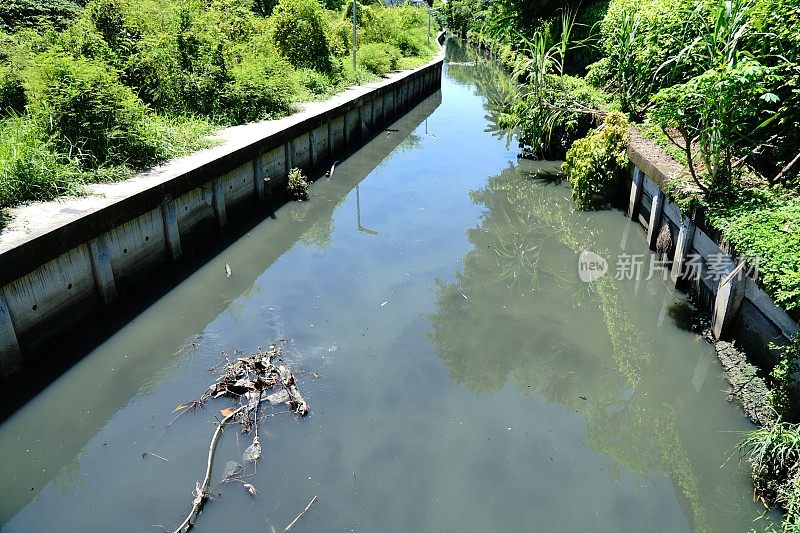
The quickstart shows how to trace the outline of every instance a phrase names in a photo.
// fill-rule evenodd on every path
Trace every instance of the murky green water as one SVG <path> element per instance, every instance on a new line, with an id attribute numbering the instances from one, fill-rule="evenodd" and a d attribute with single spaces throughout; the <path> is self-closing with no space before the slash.
<path id="1" fill-rule="evenodd" d="M 4 531 L 154 531 L 153 524 L 175 527 L 189 510 L 192 487 L 202 476 L 215 413 L 227 404 L 220 400 L 164 429 L 177 403 L 198 397 L 212 379 L 205 370 L 219 361 L 220 352 L 266 346 L 275 336 L 292 339 L 293 367 L 318 372 L 320 377 L 300 376 L 314 413 L 301 421 L 282 414 L 262 424 L 263 459 L 250 481 L 262 491 L 255 499 L 235 485 L 216 486 L 222 497 L 211 502 L 198 521 L 197 531 L 281 531 L 315 494 L 319 499 L 292 531 L 480 532 L 493 531 L 746 531 L 757 514 L 746 469 L 727 459 L 748 424 L 737 407 L 726 402 L 720 368 L 708 344 L 678 328 L 669 310 L 682 299 L 658 279 L 617 282 L 610 273 L 591 285 L 578 280 L 577 254 L 588 248 L 610 259 L 621 253 L 647 253 L 642 232 L 618 212 L 574 213 L 566 184 L 546 183 L 555 165 L 522 162 L 495 136 L 484 96 L 494 90 L 498 71 L 480 61 L 477 66 L 453 65 L 446 70 L 442 90 L 337 169 L 334 180 L 316 183 L 310 203 L 287 205 L 151 307 L 0 426 L 0 518 Z M 217 453 L 215 484 L 226 461 L 238 457 L 236 431 L 226 431 Z M 447 53 L 453 62 L 474 59 L 453 45 Z"/>

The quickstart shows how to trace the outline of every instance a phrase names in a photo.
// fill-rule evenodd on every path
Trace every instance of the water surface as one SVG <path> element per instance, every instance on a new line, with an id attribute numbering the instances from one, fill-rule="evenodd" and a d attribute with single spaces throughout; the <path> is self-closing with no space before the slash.
<path id="1" fill-rule="evenodd" d="M 336 169 L 335 178 L 314 184 L 309 202 L 285 206 L 132 321 L 0 426 L 0 520 L 4 531 L 154 531 L 153 524 L 173 529 L 188 512 L 195 482 L 202 477 L 215 414 L 227 404 L 220 399 L 166 427 L 178 402 L 198 397 L 213 378 L 206 370 L 219 362 L 221 353 L 267 346 L 274 338 L 289 338 L 293 368 L 318 373 L 299 375 L 313 414 L 304 421 L 278 414 L 262 424 L 263 459 L 250 481 L 262 491 L 255 499 L 235 485 L 215 486 L 221 496 L 207 505 L 197 524 L 197 531 L 281 531 L 315 494 L 319 498 L 293 531 L 432 531 L 746 531 L 757 514 L 746 469 L 728 457 L 748 425 L 739 408 L 725 401 L 721 370 L 710 346 L 677 325 L 674 310 L 684 299 L 659 278 L 616 281 L 613 260 L 620 254 L 648 254 L 642 231 L 619 212 L 575 213 L 567 185 L 550 179 L 558 164 L 517 161 L 514 146 L 496 135 L 490 99 L 507 80 L 488 62 L 446 67 L 441 90 Z M 578 278 L 578 253 L 588 249 L 612 260 L 611 272 L 592 284 Z M 227 460 L 236 459 L 250 441 L 228 429 L 218 447 L 214 484 Z M 447 60 L 466 64 L 477 58 L 453 44 Z M 225 277 L 224 262 L 231 264 L 232 277 Z"/>

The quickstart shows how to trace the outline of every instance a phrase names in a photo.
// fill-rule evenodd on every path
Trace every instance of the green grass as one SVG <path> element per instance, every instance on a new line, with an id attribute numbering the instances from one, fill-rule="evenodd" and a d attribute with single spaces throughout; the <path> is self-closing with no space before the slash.
<path id="1" fill-rule="evenodd" d="M 102 165 L 88 169 L 83 167 L 79 158 L 70 156 L 57 148 L 44 129 L 31 119 L 17 115 L 0 120 L 0 209 L 14 206 L 27 201 L 42 201 L 64 196 L 75 196 L 87 193 L 86 185 L 93 183 L 124 180 L 131 176 L 135 168 L 126 164 Z M 216 129 L 204 120 L 153 115 L 146 121 L 142 133 L 159 156 L 154 162 L 188 154 L 194 151 L 211 146 L 215 142 L 209 137 Z"/>

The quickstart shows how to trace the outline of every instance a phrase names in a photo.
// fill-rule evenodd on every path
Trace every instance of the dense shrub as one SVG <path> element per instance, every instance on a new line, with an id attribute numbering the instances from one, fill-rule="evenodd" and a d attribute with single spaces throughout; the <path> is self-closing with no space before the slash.
<path id="1" fill-rule="evenodd" d="M 233 124 L 237 124 L 270 118 L 277 118 L 285 115 L 293 110 L 293 101 L 300 88 L 293 77 L 285 75 L 290 69 L 284 60 L 273 57 L 265 60 L 258 58 L 246 61 L 235 67 L 231 74 L 232 79 L 225 85 L 220 104 L 227 122 Z"/>
<path id="2" fill-rule="evenodd" d="M 91 0 L 87 5 L 83 15 L 88 19 L 106 44 L 117 55 L 120 60 L 125 60 L 137 51 L 137 44 L 141 37 L 141 33 L 124 13 L 121 0 Z"/>
<path id="3" fill-rule="evenodd" d="M 0 117 L 12 113 L 21 113 L 24 109 L 26 101 L 22 81 L 18 75 L 10 65 L 4 65 L 0 62 Z"/>
<path id="4" fill-rule="evenodd" d="M 389 44 L 373 43 L 369 43 L 360 47 L 357 56 L 358 63 L 371 72 L 377 75 L 383 75 L 397 69 L 398 62 L 401 56 L 401 52 L 395 47 Z"/>
<path id="5" fill-rule="evenodd" d="M 331 53 L 331 48 L 327 37 L 324 18 L 322 14 L 322 8 L 316 0 L 280 0 L 273 11 L 274 37 L 279 52 L 295 66 L 311 68 L 324 72 L 328 72 L 332 70 Z"/>
<path id="6" fill-rule="evenodd" d="M 587 66 L 599 60 L 602 52 L 595 44 L 600 28 L 601 23 L 608 9 L 610 0 L 592 0 L 581 5 L 576 15 L 576 25 L 573 35 L 574 48 L 568 60 L 567 72 L 579 74 L 584 72 Z"/>
<path id="7" fill-rule="evenodd" d="M 88 166 L 129 161 L 136 163 L 146 163 L 153 160 L 155 155 L 140 131 L 146 116 L 147 109 L 131 90 L 120 82 L 114 71 L 107 65 L 96 61 L 69 58 L 51 53 L 46 53 L 39 56 L 27 76 L 25 83 L 30 112 L 34 120 L 43 125 L 54 138 L 57 148 L 67 153 L 77 155 L 84 159 L 83 163 Z"/>
<path id="8" fill-rule="evenodd" d="M 405 56 L 421 56 L 430 50 L 427 45 L 426 37 L 424 32 L 418 30 L 427 26 L 427 14 L 425 10 L 414 8 L 404 8 L 398 9 L 377 4 L 363 8 L 363 43 L 373 43 L 388 44 L 394 46 Z M 432 32 L 435 37 L 436 25 L 432 20 Z"/>
<path id="9" fill-rule="evenodd" d="M 567 153 L 563 168 L 572 187 L 572 193 L 576 208 L 583 210 L 594 210 L 608 205 L 612 200 L 618 184 L 624 179 L 628 161 L 627 156 L 628 124 L 623 115 L 617 112 L 608 114 L 599 128 L 589 134 L 586 138 L 575 141 Z"/>
<path id="10" fill-rule="evenodd" d="M 480 28 L 482 20 L 476 20 L 479 16 L 483 14 L 483 10 L 478 9 L 473 0 L 451 0 L 445 4 L 446 19 L 448 30 L 465 39 L 470 30 L 476 30 Z"/>
<path id="11" fill-rule="evenodd" d="M 331 51 L 334 56 L 345 56 L 351 53 L 352 47 L 352 22 L 349 13 L 344 13 L 328 11 L 326 14 L 326 28 L 329 44 Z"/>
<path id="12" fill-rule="evenodd" d="M 759 132 L 758 141 L 773 138 L 762 156 L 757 159 L 757 163 L 763 164 L 766 159 L 767 171 L 771 159 L 781 168 L 788 164 L 797 154 L 797 139 L 800 134 L 800 56 L 800 4 L 795 0 L 762 0 L 755 3 L 750 11 L 750 22 L 755 30 L 744 39 L 743 48 L 755 52 L 768 70 L 768 74 L 774 82 L 770 88 L 778 98 L 779 108 L 776 114 L 777 119 Z M 786 175 L 786 182 L 800 170 L 796 167 L 794 173 Z M 800 183 L 795 180 L 793 188 L 797 189 Z"/>
<path id="13" fill-rule="evenodd" d="M 589 111 L 599 109 L 604 103 L 603 96 L 579 78 L 566 75 L 558 76 L 550 74 L 546 76 L 546 82 L 538 86 L 536 90 L 528 90 L 513 100 L 507 111 L 500 116 L 500 126 L 514 128 L 521 146 L 525 151 L 540 159 L 560 159 L 575 141 L 586 135 L 592 125 L 593 117 Z"/>
<path id="14" fill-rule="evenodd" d="M 723 231 L 725 238 L 739 254 L 745 257 L 758 258 L 759 279 L 768 294 L 772 296 L 778 304 L 796 319 L 800 319 L 800 199 L 778 188 L 762 187 L 742 188 L 737 190 L 733 199 L 727 198 L 711 203 L 708 218 L 717 227 Z"/>
<path id="15" fill-rule="evenodd" d="M 274 9 L 277 4 L 277 0 L 253 0 L 253 11 L 259 15 L 263 17 L 269 17 L 272 13 Z"/>
<path id="16" fill-rule="evenodd" d="M 16 30 L 22 27 L 33 27 L 41 25 L 51 25 L 58 28 L 66 26 L 80 11 L 78 3 L 68 0 L 7 0 L 0 5 L 0 30 Z"/>
<path id="17" fill-rule="evenodd" d="M 312 96 L 317 96 L 323 95 L 331 91 L 334 87 L 330 76 L 321 73 L 311 69 L 298 69 L 297 74 L 298 83 L 303 86 Z"/>
<path id="18" fill-rule="evenodd" d="M 60 52 L 72 57 L 77 57 L 102 61 L 112 65 L 120 66 L 120 59 L 111 48 L 88 17 L 79 17 L 66 29 L 58 34 L 52 47 Z"/>
<path id="19" fill-rule="evenodd" d="M 229 125 L 282 116 L 292 111 L 297 101 L 324 96 L 350 83 L 376 79 L 361 62 L 356 73 L 349 59 L 352 42 L 349 12 L 336 0 L 321 4 L 313 0 L 285 0 L 274 7 L 266 1 L 236 0 L 89 0 L 84 10 L 65 0 L 35 2 L 15 0 L 0 7 L 0 128 L 4 142 L 0 150 L 0 208 L 24 201 L 80 192 L 86 182 L 127 176 L 130 170 L 204 146 L 212 124 Z M 390 9 L 372 5 L 369 9 L 381 17 L 369 17 L 367 6 L 359 6 L 359 44 L 366 47 L 366 60 L 371 46 L 365 34 L 381 41 L 379 60 L 371 65 L 374 70 L 420 65 L 433 53 L 425 44 L 426 21 L 424 10 L 403 6 Z M 10 19 L 14 23 L 13 34 L 1 29 Z M 404 58 L 392 42 L 403 43 Z M 57 8 L 70 16 L 56 17 Z"/>
<path id="20" fill-rule="evenodd" d="M 697 0 L 612 0 L 601 24 L 601 41 L 600 45 L 607 62 L 603 71 L 608 77 L 604 82 L 621 96 L 623 110 L 638 116 L 646 110 L 649 96 L 661 88 L 686 79 L 699 72 L 693 61 L 696 54 L 681 51 L 700 33 L 700 20 L 707 12 Z"/>
<path id="21" fill-rule="evenodd" d="M 785 419 L 791 418 L 793 408 L 798 404 L 793 399 L 797 392 L 798 383 L 797 378 L 800 367 L 800 335 L 795 335 L 788 344 L 783 346 L 771 345 L 771 348 L 779 353 L 778 361 L 770 372 L 769 376 L 770 380 L 769 402 L 778 415 Z"/>

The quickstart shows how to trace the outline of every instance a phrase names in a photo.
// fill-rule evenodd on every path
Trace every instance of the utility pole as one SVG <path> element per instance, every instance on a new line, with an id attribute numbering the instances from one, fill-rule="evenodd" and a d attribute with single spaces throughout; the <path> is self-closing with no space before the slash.
<path id="1" fill-rule="evenodd" d="M 352 12 L 353 18 L 352 26 L 353 30 L 353 65 L 354 73 L 356 81 L 358 81 L 357 64 L 356 56 L 357 40 L 357 27 L 356 4 L 356 0 L 352 0 L 353 4 Z"/>
<path id="2" fill-rule="evenodd" d="M 427 36 L 427 45 L 430 46 L 431 28 L 431 9 L 429 6 L 428 11 L 428 15 Z"/>

